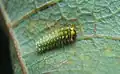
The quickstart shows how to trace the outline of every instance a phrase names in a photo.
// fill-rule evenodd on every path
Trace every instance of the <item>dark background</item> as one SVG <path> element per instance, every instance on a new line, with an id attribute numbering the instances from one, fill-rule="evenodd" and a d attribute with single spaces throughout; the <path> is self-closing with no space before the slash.
<path id="1" fill-rule="evenodd" d="M 0 74 L 13 74 L 12 66 L 11 61 L 10 55 L 9 42 L 9 37 L 8 36 L 9 34 L 4 20 L 1 10 L 0 11 Z"/>

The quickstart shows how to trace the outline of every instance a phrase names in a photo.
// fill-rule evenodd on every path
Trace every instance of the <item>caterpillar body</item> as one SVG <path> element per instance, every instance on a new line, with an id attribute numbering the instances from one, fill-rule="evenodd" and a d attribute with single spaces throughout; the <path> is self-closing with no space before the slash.
<path id="1" fill-rule="evenodd" d="M 45 36 L 38 41 L 36 43 L 37 52 L 42 53 L 50 50 L 53 49 L 60 47 L 63 47 L 65 45 L 70 44 L 74 42 L 75 42 L 77 34 L 76 36 L 76 32 L 75 27 L 71 26 L 69 27 L 64 27 L 57 30 L 56 30 L 50 34 Z"/>

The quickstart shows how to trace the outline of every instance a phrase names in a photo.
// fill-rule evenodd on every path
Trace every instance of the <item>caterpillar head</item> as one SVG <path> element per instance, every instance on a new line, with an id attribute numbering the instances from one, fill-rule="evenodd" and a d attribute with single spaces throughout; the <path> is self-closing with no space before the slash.
<path id="1" fill-rule="evenodd" d="M 71 32 L 71 41 L 75 41 L 76 39 L 77 34 L 76 33 L 75 26 L 73 24 L 70 28 Z"/>

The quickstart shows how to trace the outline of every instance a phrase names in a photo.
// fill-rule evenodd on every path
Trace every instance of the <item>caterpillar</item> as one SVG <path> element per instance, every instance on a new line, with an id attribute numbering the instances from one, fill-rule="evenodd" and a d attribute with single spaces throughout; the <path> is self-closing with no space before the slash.
<path id="1" fill-rule="evenodd" d="M 60 47 L 64 47 L 62 46 L 70 44 L 74 42 L 75 42 L 76 38 L 77 34 L 76 36 L 76 31 L 74 26 L 73 25 L 69 27 L 63 27 L 57 30 L 56 30 L 50 34 L 45 36 L 42 37 L 44 38 L 39 38 L 41 39 L 36 42 L 36 46 L 37 52 L 42 53 L 46 51 Z"/>

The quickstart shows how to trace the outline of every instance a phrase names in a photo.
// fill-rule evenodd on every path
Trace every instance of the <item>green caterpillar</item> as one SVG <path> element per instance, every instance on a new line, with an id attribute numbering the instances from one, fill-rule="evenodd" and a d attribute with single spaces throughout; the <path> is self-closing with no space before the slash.
<path id="1" fill-rule="evenodd" d="M 65 45 L 70 44 L 74 42 L 75 42 L 76 38 L 77 34 L 76 36 L 76 31 L 74 26 L 69 26 L 71 27 L 67 27 L 61 28 L 57 30 L 56 30 L 50 34 L 46 36 L 43 37 L 43 38 L 36 42 L 36 44 L 37 52 L 42 53 L 50 50 L 53 49 L 64 46 Z"/>

